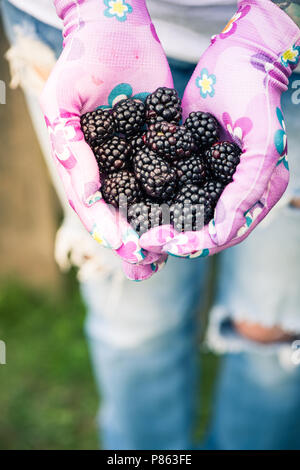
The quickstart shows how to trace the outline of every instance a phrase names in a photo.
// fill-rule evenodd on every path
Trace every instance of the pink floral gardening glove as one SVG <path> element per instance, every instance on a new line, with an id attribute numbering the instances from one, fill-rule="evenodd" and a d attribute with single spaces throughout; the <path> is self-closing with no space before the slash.
<path id="1" fill-rule="evenodd" d="M 111 107 L 119 100 L 130 97 L 142 100 L 159 86 L 174 86 L 167 61 L 143 0 L 54 0 L 57 13 L 64 23 L 64 49 L 44 89 L 41 100 L 42 106 L 50 136 L 54 158 L 70 204 L 94 239 L 104 246 L 114 249 L 124 261 L 124 269 L 129 278 L 139 280 L 148 278 L 164 264 L 166 256 L 148 253 L 141 249 L 138 236 L 125 220 L 112 213 L 101 197 L 98 167 L 92 151 L 85 141 L 80 126 L 80 116 L 99 107 Z"/>
<path id="2" fill-rule="evenodd" d="M 199 232 L 190 232 L 179 234 L 166 227 L 158 228 L 144 235 L 141 240 L 142 246 L 160 253 L 165 252 L 175 255 L 193 257 L 210 255 L 241 242 L 263 219 L 283 195 L 289 180 L 289 171 L 287 157 L 287 140 L 283 114 L 281 108 L 281 94 L 287 90 L 289 79 L 300 58 L 300 30 L 287 14 L 269 0 L 243 0 L 238 2 L 239 9 L 220 35 L 213 38 L 210 46 L 201 58 L 186 89 L 183 100 L 184 118 L 192 111 L 206 111 L 215 115 L 224 129 L 222 139 L 233 140 L 243 149 L 243 154 L 232 183 L 226 187 L 217 205 L 213 221 Z"/>

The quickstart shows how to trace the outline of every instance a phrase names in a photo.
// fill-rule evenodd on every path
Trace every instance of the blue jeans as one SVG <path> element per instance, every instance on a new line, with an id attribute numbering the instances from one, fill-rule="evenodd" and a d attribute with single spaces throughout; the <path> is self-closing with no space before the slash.
<path id="1" fill-rule="evenodd" d="M 102 399 L 99 421 L 103 446 L 108 449 L 188 449 L 192 447 L 192 433 L 195 415 L 199 321 L 196 313 L 205 297 L 209 260 L 184 260 L 171 258 L 165 269 L 146 282 L 137 284 L 124 280 L 115 282 L 112 276 L 91 280 L 80 285 L 88 309 L 86 328 L 95 375 Z M 215 392 L 214 411 L 205 447 L 212 449 L 300 449 L 300 434 L 297 426 L 300 421 L 300 367 L 284 367 L 277 348 L 258 347 L 245 341 L 236 334 L 232 325 L 232 318 L 266 321 L 268 325 L 279 324 L 300 333 L 299 300 L 300 254 L 299 249 L 300 211 L 285 206 L 270 222 L 268 226 L 257 230 L 240 246 L 230 249 L 219 258 L 220 268 L 217 298 L 213 312 L 222 310 L 222 315 L 216 315 L 211 330 L 211 344 L 222 345 L 223 358 Z M 50 46 L 58 56 L 61 49 L 61 32 L 42 23 L 14 8 L 5 0 L 2 4 L 5 24 L 10 40 L 14 41 L 13 26 L 30 27 L 31 33 Z M 290 188 L 292 194 L 300 194 L 300 161 L 298 156 L 300 116 L 299 109 L 290 97 L 294 91 L 291 87 L 283 99 L 290 140 L 290 161 L 293 178 Z M 175 87 L 182 93 L 194 66 L 171 61 Z"/>

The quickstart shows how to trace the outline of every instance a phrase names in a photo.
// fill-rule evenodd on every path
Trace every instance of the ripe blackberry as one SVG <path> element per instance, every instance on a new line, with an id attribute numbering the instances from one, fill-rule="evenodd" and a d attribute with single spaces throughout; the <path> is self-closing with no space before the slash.
<path id="1" fill-rule="evenodd" d="M 198 186 L 193 184 L 188 184 L 185 186 L 181 187 L 174 200 L 174 204 L 172 206 L 172 220 L 174 227 L 177 231 L 197 231 L 202 229 L 211 219 L 213 217 L 212 198 L 208 196 L 208 192 L 207 188 Z"/>
<path id="2" fill-rule="evenodd" d="M 133 164 L 135 175 L 137 179 L 147 194 L 152 197 L 163 201 L 172 198 L 177 184 L 177 178 L 176 171 L 165 161 L 149 149 L 145 149 L 136 153 L 133 157 Z"/>
<path id="3" fill-rule="evenodd" d="M 133 174 L 126 170 L 121 170 L 123 171 L 113 173 L 107 176 L 104 180 L 103 184 L 101 188 L 102 195 L 105 201 L 109 204 L 116 208 L 122 208 L 126 201 L 128 206 L 140 201 L 142 195 L 140 187 Z"/>
<path id="4" fill-rule="evenodd" d="M 175 124 L 179 124 L 182 116 L 182 112 L 181 101 L 178 95 L 176 90 L 164 87 L 160 87 L 146 98 L 146 119 L 148 123 L 153 124 L 162 121 L 166 121 Z"/>
<path id="5" fill-rule="evenodd" d="M 137 153 L 139 151 L 144 149 L 146 144 L 145 143 L 145 134 L 142 132 L 131 138 L 130 142 L 133 154 Z"/>
<path id="6" fill-rule="evenodd" d="M 98 165 L 100 172 L 110 173 L 121 170 L 125 168 L 128 161 L 131 150 L 130 144 L 123 139 L 117 136 L 114 136 L 103 144 L 94 148 L 94 152 Z"/>
<path id="7" fill-rule="evenodd" d="M 231 182 L 237 166 L 240 162 L 240 157 L 242 152 L 240 148 L 234 143 L 228 142 L 215 143 L 206 153 L 205 156 L 205 163 L 207 167 L 209 173 L 215 178 L 226 184 Z"/>
<path id="8" fill-rule="evenodd" d="M 165 224 L 170 224 L 170 212 L 169 208 L 166 204 L 160 205 L 156 203 L 151 202 L 149 199 L 144 202 L 135 204 L 129 208 L 128 213 L 128 219 L 135 231 L 140 235 L 142 235 L 152 228 Z"/>
<path id="9" fill-rule="evenodd" d="M 206 209 L 206 220 L 209 222 L 214 216 L 214 211 L 220 197 L 225 187 L 220 181 L 214 180 L 210 180 L 205 183 L 203 188 L 205 195 L 206 200 L 208 201 Z"/>
<path id="10" fill-rule="evenodd" d="M 196 143 L 201 150 L 205 149 L 217 142 L 219 138 L 219 124 L 215 117 L 208 113 L 199 111 L 197 112 L 192 112 L 185 121 L 184 126 L 191 132 Z"/>
<path id="11" fill-rule="evenodd" d="M 204 212 L 205 198 L 203 189 L 196 185 L 190 184 L 181 187 L 174 200 L 174 203 L 171 208 L 172 216 L 172 222 L 175 229 L 180 232 L 183 231 L 192 231 L 201 230 L 204 224 Z"/>
<path id="12" fill-rule="evenodd" d="M 98 109 L 92 112 L 89 112 L 81 116 L 80 121 L 82 130 L 84 134 L 85 139 L 89 144 L 91 146 L 96 146 L 101 144 L 108 138 L 113 135 L 114 131 L 114 124 L 112 114 L 108 110 Z"/>
<path id="13" fill-rule="evenodd" d="M 145 108 L 144 104 L 140 101 L 128 99 L 124 99 L 117 103 L 114 107 L 112 113 L 114 120 L 116 131 L 126 136 L 130 136 L 134 135 L 140 131 L 143 127 L 145 123 Z"/>
<path id="14" fill-rule="evenodd" d="M 191 133 L 183 126 L 178 126 L 165 122 L 159 122 L 150 126 L 146 134 L 146 143 L 149 148 L 161 156 L 173 160 L 177 160 L 190 157 L 195 149 L 195 144 Z"/>
<path id="15" fill-rule="evenodd" d="M 197 155 L 194 155 L 189 158 L 181 160 L 175 163 L 175 167 L 177 171 L 178 182 L 180 186 L 192 183 L 195 184 L 200 184 L 204 182 L 205 178 L 205 166 L 201 157 Z"/>
<path id="16" fill-rule="evenodd" d="M 140 202 L 142 203 L 137 203 L 129 207 L 128 211 L 127 218 L 129 222 L 133 228 L 140 236 L 147 232 L 149 228 L 150 224 L 150 206 L 144 202 Z"/>
<path id="17" fill-rule="evenodd" d="M 204 184 L 203 188 L 205 192 L 205 196 L 206 198 L 211 200 L 212 203 L 216 205 L 225 187 L 220 181 L 214 180 L 209 180 Z"/>

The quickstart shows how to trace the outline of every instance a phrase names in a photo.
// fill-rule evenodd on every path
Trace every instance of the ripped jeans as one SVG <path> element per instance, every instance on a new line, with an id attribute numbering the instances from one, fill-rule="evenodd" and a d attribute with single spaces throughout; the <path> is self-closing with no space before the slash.
<path id="1" fill-rule="evenodd" d="M 56 188 L 66 212 L 64 228 L 73 234 L 74 248 L 60 243 L 59 253 L 85 248 L 103 269 L 83 269 L 85 257 L 77 252 L 73 257 L 85 273 L 81 278 L 81 291 L 87 307 L 86 331 L 96 378 L 101 396 L 99 419 L 103 446 L 108 449 L 188 449 L 192 447 L 192 430 L 196 412 L 198 336 L 199 326 L 196 313 L 207 292 L 207 272 L 211 261 L 170 259 L 165 269 L 145 283 L 135 284 L 116 275 L 119 266 L 103 275 L 110 253 L 92 249 L 78 221 L 70 214 L 58 179 L 51 165 L 48 138 L 33 88 L 38 88 L 41 70 L 46 71 L 51 62 L 50 54 L 57 58 L 61 49 L 61 31 L 44 24 L 13 7 L 5 0 L 2 5 L 7 34 L 14 47 L 10 54 L 13 72 L 24 88 L 30 112 Z M 299 76 L 293 75 L 289 91 L 282 97 L 288 129 L 291 173 L 292 177 L 285 204 L 275 209 L 268 218 L 242 245 L 232 248 L 219 257 L 220 268 L 216 301 L 211 313 L 207 341 L 210 346 L 224 354 L 216 387 L 212 419 L 206 442 L 206 449 L 300 449 L 300 366 L 293 362 L 291 344 L 262 346 L 246 341 L 235 332 L 232 319 L 242 319 L 271 326 L 278 325 L 296 334 L 300 334 L 300 210 L 289 206 L 288 201 L 300 194 L 300 157 L 299 153 L 300 105 L 297 99 Z M 194 65 L 171 62 L 176 89 L 181 93 L 193 70 Z M 40 57 L 32 52 L 32 44 L 37 48 L 46 47 Z M 43 67 L 37 67 L 38 56 Z M 85 244 L 77 241 L 85 236 Z"/>

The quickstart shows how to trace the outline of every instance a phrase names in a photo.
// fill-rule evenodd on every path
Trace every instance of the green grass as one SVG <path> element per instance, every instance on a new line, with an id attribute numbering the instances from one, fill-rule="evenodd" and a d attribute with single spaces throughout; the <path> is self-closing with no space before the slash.
<path id="1" fill-rule="evenodd" d="M 96 449 L 98 444 L 95 418 L 98 406 L 98 399 L 90 365 L 87 346 L 83 332 L 83 326 L 85 310 L 79 295 L 77 284 L 72 277 L 68 277 L 63 295 L 29 289 L 15 282 L 0 284 L 0 339 L 6 341 L 7 353 L 7 364 L 0 366 L 0 449 Z M 203 359 L 203 375 L 201 401 L 197 418 L 197 438 L 202 435 L 210 413 L 211 405 L 211 391 L 216 369 L 216 359 L 211 355 L 204 354 Z"/>
<path id="2" fill-rule="evenodd" d="M 0 288 L 0 338 L 6 342 L 7 352 L 7 364 L 0 367 L 1 386 L 0 395 L 1 418 L 0 423 L 0 449 L 79 449 L 98 448 L 95 421 L 95 416 L 97 409 L 97 395 L 92 376 L 86 343 L 83 334 L 84 309 L 77 288 L 69 286 L 68 293 L 61 297 L 51 298 L 50 294 L 31 291 L 17 284 L 13 283 Z"/>

